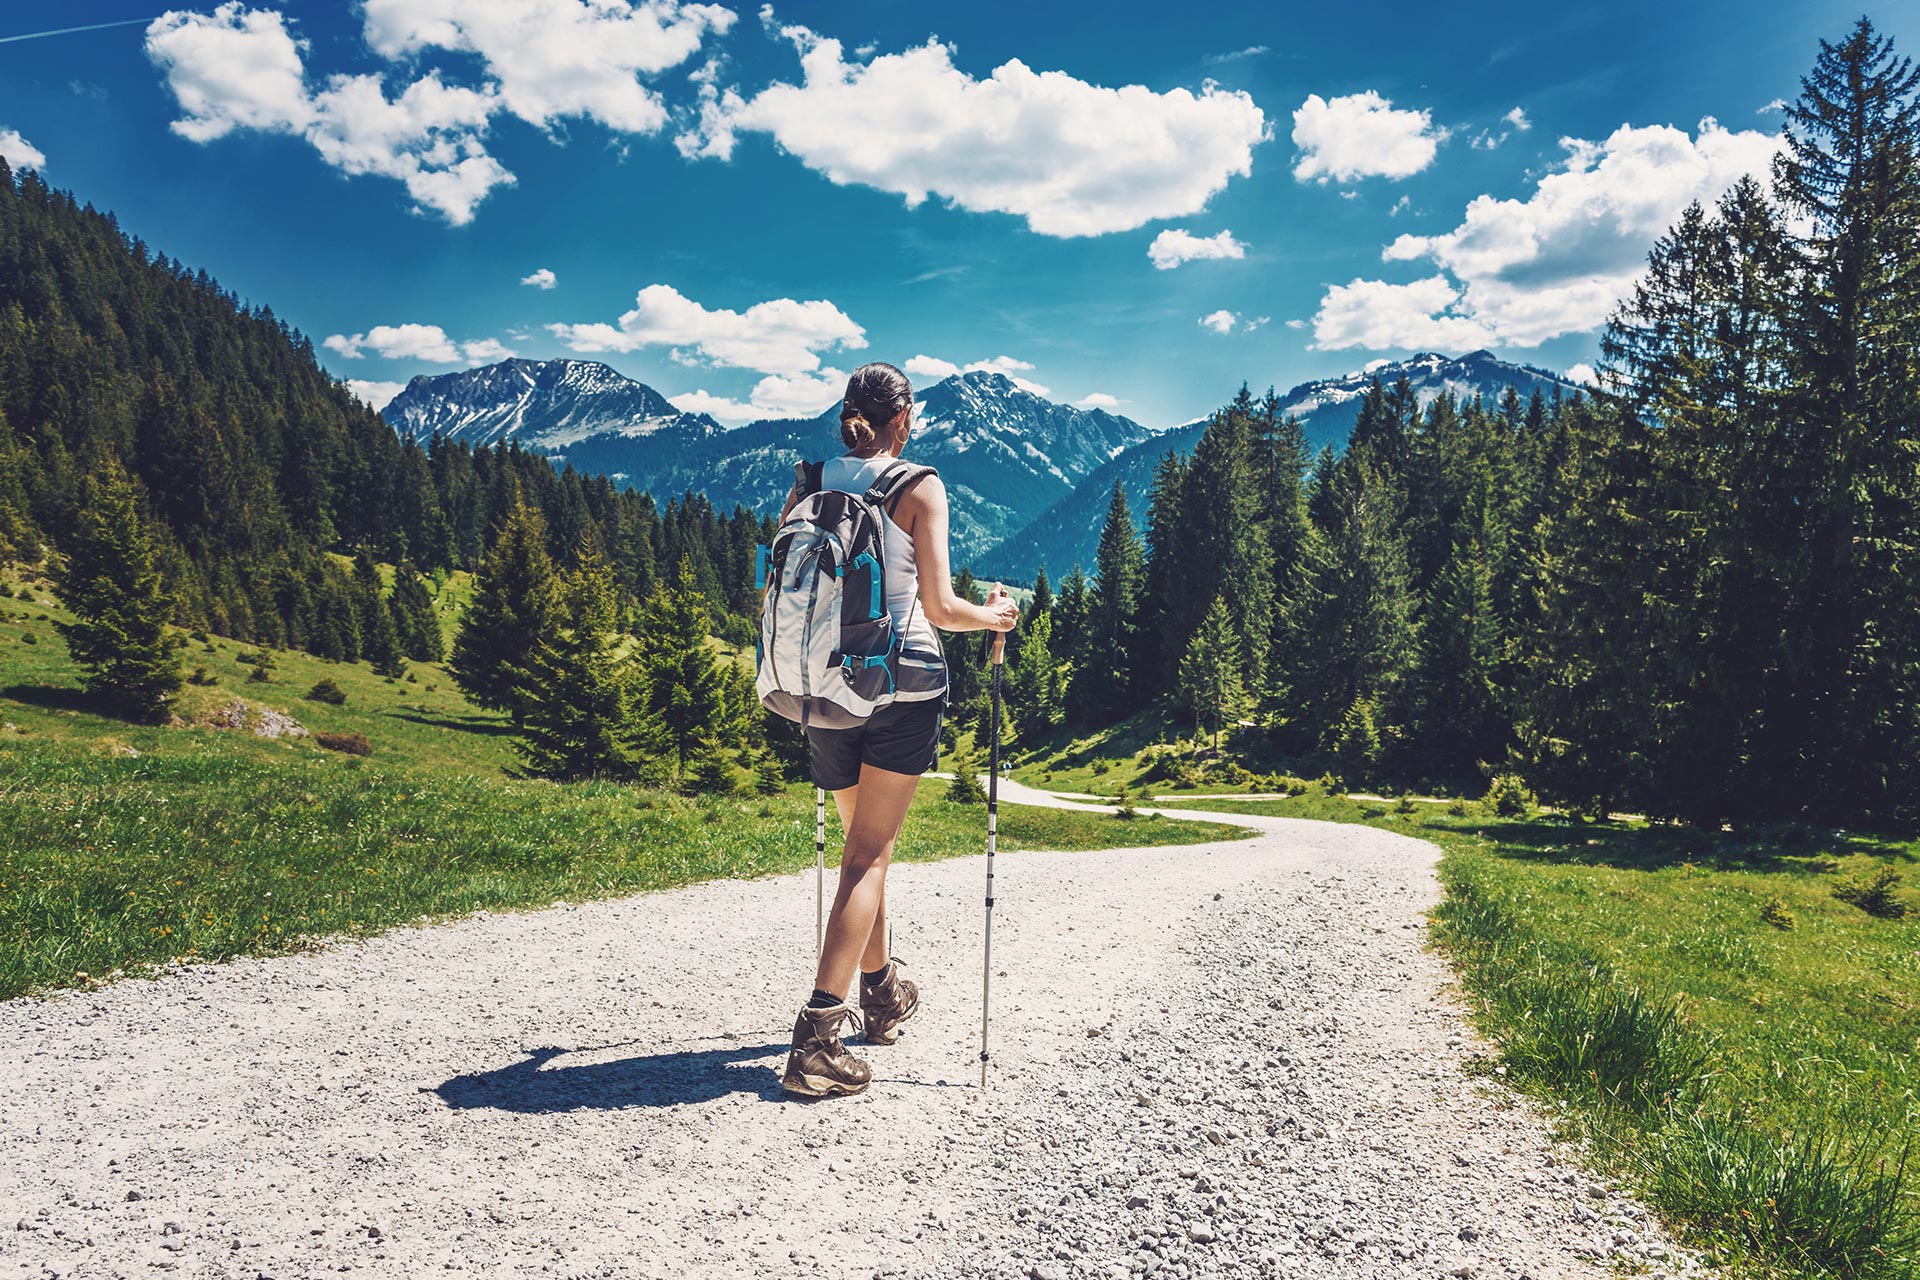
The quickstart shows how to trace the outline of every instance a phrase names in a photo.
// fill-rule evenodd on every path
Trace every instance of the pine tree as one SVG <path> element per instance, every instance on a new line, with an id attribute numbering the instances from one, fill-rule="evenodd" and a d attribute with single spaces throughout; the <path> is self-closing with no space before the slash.
<path id="1" fill-rule="evenodd" d="M 675 781 L 685 783 L 703 760 L 722 751 L 717 728 L 724 723 L 725 684 L 708 643 L 709 606 L 706 598 L 697 588 L 696 569 L 690 560 L 682 559 L 672 584 L 657 591 L 644 608 L 638 641 L 645 688 L 643 707 L 653 738 Z"/>
<path id="2" fill-rule="evenodd" d="M 526 711 L 520 676 L 541 636 L 547 632 L 556 603 L 556 577 L 546 546 L 546 524 L 537 511 L 516 498 L 477 574 L 473 597 L 464 615 L 449 665 L 450 673 L 467 697 L 482 707 L 509 713 L 518 724 Z"/>
<path id="3" fill-rule="evenodd" d="M 439 662 L 445 657 L 445 642 L 432 595 L 418 569 L 410 559 L 403 559 L 396 568 L 391 606 L 402 649 L 407 656 L 422 662 Z"/>
<path id="4" fill-rule="evenodd" d="M 1031 598 L 1026 615 L 1031 618 L 1036 618 L 1046 615 L 1051 609 L 1054 598 L 1044 564 L 1038 567 L 1033 585 Z"/>
<path id="5" fill-rule="evenodd" d="M 1138 701 L 1175 689 L 1179 664 L 1185 652 L 1187 639 L 1209 597 L 1200 592 L 1212 582 L 1211 576 L 1196 579 L 1192 569 L 1191 533 L 1186 519 L 1187 462 L 1182 456 L 1170 450 L 1156 464 L 1148 506 L 1145 584 L 1140 603 L 1140 641 L 1137 659 L 1130 666 L 1139 686 L 1131 692 Z"/>
<path id="6" fill-rule="evenodd" d="M 1808 505 L 1809 575 L 1802 613 L 1808 644 L 1788 732 L 1802 737 L 1807 757 L 1821 761 L 1819 787 L 1841 806 L 1882 813 L 1920 806 L 1920 575 L 1920 485 L 1916 485 L 1913 424 L 1920 415 L 1920 367 L 1913 358 L 1920 306 L 1920 71 L 1863 17 L 1844 42 L 1822 45 L 1799 99 L 1787 108 L 1786 151 L 1776 159 L 1775 190 L 1790 216 L 1809 229 L 1797 247 L 1804 272 L 1789 329 L 1809 437 L 1800 456 L 1817 461 Z"/>
<path id="7" fill-rule="evenodd" d="M 1053 621 L 1052 642 L 1056 657 L 1065 662 L 1072 673 L 1065 708 L 1069 719 L 1084 719 L 1083 709 L 1076 706 L 1077 696 L 1072 689 L 1073 682 L 1086 663 L 1091 602 L 1088 581 L 1078 562 L 1063 581 L 1059 595 L 1049 611 Z"/>
<path id="8" fill-rule="evenodd" d="M 1137 667 L 1139 614 L 1145 568 L 1143 552 L 1135 534 L 1123 484 L 1115 481 L 1098 547 L 1095 579 L 1086 608 L 1084 655 L 1071 690 L 1076 719 L 1095 724 L 1109 723 L 1137 710 L 1145 674 Z"/>
<path id="9" fill-rule="evenodd" d="M 1022 743 L 1030 744 L 1042 738 L 1060 723 L 1064 714 L 1061 673 L 1050 646 L 1052 618 L 1047 612 L 1028 618 L 1022 627 L 1026 634 L 1018 659 L 1009 662 L 1005 678 L 1006 709 L 1013 719 L 1016 735 Z"/>
<path id="10" fill-rule="evenodd" d="M 1296 642 L 1299 652 L 1286 711 L 1295 740 L 1317 734 L 1319 743 L 1297 742 L 1300 747 L 1322 746 L 1345 712 L 1358 699 L 1386 706 L 1394 701 L 1413 654 L 1413 608 L 1403 524 L 1403 498 L 1392 480 L 1360 455 L 1337 462 L 1324 461 L 1318 470 L 1311 504 L 1317 513 L 1307 551 L 1307 592 Z"/>
<path id="11" fill-rule="evenodd" d="M 174 606 L 156 568 L 154 543 L 141 517 L 133 485 L 120 465 L 110 459 L 84 486 L 85 500 L 61 561 L 56 561 L 55 586 L 76 621 L 56 623 L 76 663 L 83 667 L 85 687 L 112 711 L 142 723 L 163 720 L 184 679 L 179 654 L 185 641 L 166 627 Z"/>
<path id="12" fill-rule="evenodd" d="M 393 611 L 382 589 L 381 576 L 370 547 L 364 543 L 359 548 L 354 567 L 355 611 L 359 626 L 362 654 L 379 674 L 391 677 L 404 675 L 405 660 Z"/>
<path id="13" fill-rule="evenodd" d="M 625 779 L 634 776 L 642 759 L 636 710 L 636 676 L 625 638 L 616 629 L 617 603 L 612 571 L 598 556 L 589 556 L 565 577 L 554 609 L 546 613 L 546 626 L 523 667 L 519 683 L 525 706 L 517 746 L 532 774 L 562 780 L 589 778 Z"/>
<path id="14" fill-rule="evenodd" d="M 1435 581 L 1419 630 L 1416 665 L 1410 675 L 1414 753 L 1422 765 L 1432 772 L 1457 775 L 1469 774 L 1477 762 L 1503 760 L 1507 726 L 1496 681 L 1499 673 L 1501 633 L 1492 598 L 1492 572 L 1483 543 L 1475 536 L 1459 542 Z"/>
<path id="15" fill-rule="evenodd" d="M 1239 717 L 1246 707 L 1246 695 L 1241 675 L 1243 665 L 1239 636 L 1232 624 L 1223 593 L 1215 597 L 1189 643 L 1180 668 L 1179 693 L 1182 701 L 1195 717 L 1196 733 L 1212 734 L 1217 745 L 1219 732 Z"/>

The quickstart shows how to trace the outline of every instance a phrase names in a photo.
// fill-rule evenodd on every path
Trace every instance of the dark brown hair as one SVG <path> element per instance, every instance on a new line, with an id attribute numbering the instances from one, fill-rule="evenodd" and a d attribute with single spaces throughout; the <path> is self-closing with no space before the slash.
<path id="1" fill-rule="evenodd" d="M 860 450 L 872 446 L 879 434 L 911 401 L 911 387 L 907 377 L 897 368 L 882 361 L 860 366 L 850 375 L 840 413 L 842 439 L 850 450 Z"/>

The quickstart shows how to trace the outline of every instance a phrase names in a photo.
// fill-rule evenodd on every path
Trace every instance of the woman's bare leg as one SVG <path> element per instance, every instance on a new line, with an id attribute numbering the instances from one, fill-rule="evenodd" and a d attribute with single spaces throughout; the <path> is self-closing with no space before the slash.
<path id="1" fill-rule="evenodd" d="M 850 818 L 844 808 L 845 840 L 838 885 L 827 927 L 815 987 L 845 997 L 850 993 L 861 961 L 873 953 L 876 928 L 884 925 L 884 880 L 890 857 L 919 780 L 918 776 L 897 773 L 862 765 L 856 801 L 849 799 Z M 885 961 L 885 934 L 880 936 L 878 969 Z M 837 806 L 843 792 L 835 792 Z"/>
<path id="2" fill-rule="evenodd" d="M 880 906 L 875 918 L 874 927 L 860 961 L 861 971 L 869 973 L 876 972 L 889 962 L 886 903 L 883 880 Z M 832 793 L 841 821 L 843 831 L 850 829 L 860 787 L 856 785 Z"/>

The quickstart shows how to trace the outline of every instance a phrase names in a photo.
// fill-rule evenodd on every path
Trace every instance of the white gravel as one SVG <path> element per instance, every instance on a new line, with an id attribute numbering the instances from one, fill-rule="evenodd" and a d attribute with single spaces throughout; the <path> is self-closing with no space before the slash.
<path id="1" fill-rule="evenodd" d="M 900 1046 L 869 1050 L 878 1079 L 866 1096 L 817 1104 L 784 1101 L 776 1082 L 794 1009 L 811 985 L 812 873 L 416 928 L 311 955 L 196 967 L 161 978 L 0 1007 L 0 1275 L 308 1277 L 349 1272 L 381 1276 L 999 1276 L 1604 1277 L 1622 1263 L 1658 1274 L 1688 1269 L 1643 1211 L 1573 1169 L 1530 1106 L 1461 1068 L 1485 1048 L 1460 1021 L 1443 964 L 1424 948 L 1423 912 L 1437 899 L 1432 845 L 1362 827 L 1234 816 L 1261 836 L 1221 845 L 1001 857 L 995 925 L 994 1074 L 985 1095 L 976 1089 L 982 860 L 896 866 L 890 878 L 896 949 L 923 990 L 923 1007 Z"/>

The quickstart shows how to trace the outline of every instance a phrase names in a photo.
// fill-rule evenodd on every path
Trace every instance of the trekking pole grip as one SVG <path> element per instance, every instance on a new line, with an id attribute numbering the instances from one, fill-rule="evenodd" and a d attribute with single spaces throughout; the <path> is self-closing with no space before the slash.
<path id="1" fill-rule="evenodd" d="M 996 632 L 992 643 L 991 660 L 992 664 L 1004 664 L 1005 632 Z M 989 591 L 989 599 L 996 592 L 1003 590 L 997 583 Z"/>

